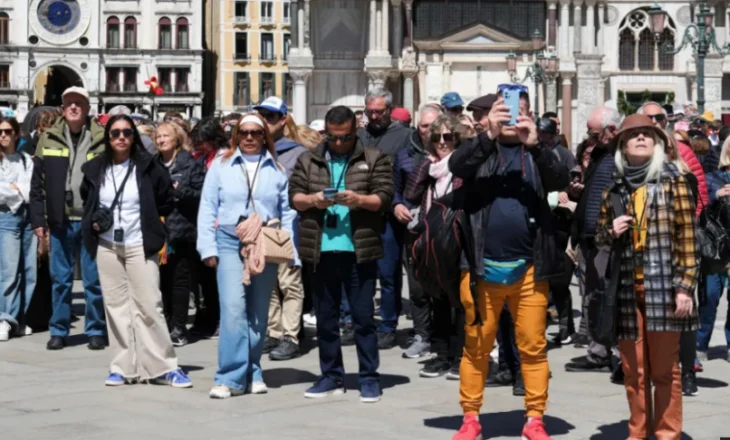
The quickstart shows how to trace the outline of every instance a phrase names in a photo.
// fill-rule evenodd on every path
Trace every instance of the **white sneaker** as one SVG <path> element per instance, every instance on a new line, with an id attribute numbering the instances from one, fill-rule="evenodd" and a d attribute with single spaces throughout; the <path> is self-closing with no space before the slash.
<path id="1" fill-rule="evenodd" d="M 11 327 L 9 323 L 6 321 L 0 321 L 0 341 L 7 341 L 9 340 Z"/>
<path id="2" fill-rule="evenodd" d="M 243 394 L 243 391 L 233 389 L 223 385 L 216 385 L 211 389 L 209 393 L 209 397 L 215 399 L 225 399 L 229 398 L 233 396 L 238 396 Z"/>
<path id="3" fill-rule="evenodd" d="M 498 362 L 499 354 L 499 348 L 497 344 L 495 342 L 493 349 L 490 354 L 490 358 L 495 362 Z"/>
<path id="4" fill-rule="evenodd" d="M 303 316 L 303 320 L 305 325 L 311 327 L 316 327 L 317 321 L 316 316 L 313 314 L 304 314 Z"/>
<path id="5" fill-rule="evenodd" d="M 267 385 L 262 381 L 260 382 L 254 382 L 250 384 L 249 385 L 247 389 L 247 393 L 254 394 L 266 394 L 268 391 Z"/>
<path id="6" fill-rule="evenodd" d="M 17 332 L 16 330 L 16 335 L 21 336 L 29 336 L 33 335 L 33 331 L 31 327 L 26 325 L 26 326 L 18 328 Z"/>

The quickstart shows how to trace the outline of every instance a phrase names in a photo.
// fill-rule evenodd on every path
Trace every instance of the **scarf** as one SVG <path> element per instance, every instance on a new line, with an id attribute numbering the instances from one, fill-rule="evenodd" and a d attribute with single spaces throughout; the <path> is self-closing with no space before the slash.
<path id="1" fill-rule="evenodd" d="M 448 165 L 449 159 L 452 153 L 429 166 L 429 175 L 436 180 L 435 184 L 433 186 L 429 186 L 428 191 L 429 192 L 426 200 L 427 204 L 426 211 L 430 208 L 431 200 L 445 196 L 451 189 L 453 176 L 449 169 Z"/>
<path id="2" fill-rule="evenodd" d="M 265 267 L 263 244 L 261 237 L 262 221 L 258 214 L 254 213 L 236 227 L 236 233 L 241 243 L 240 248 L 240 253 L 244 261 L 244 271 L 242 280 L 243 284 L 247 286 L 251 284 L 251 278 L 262 273 Z"/>
<path id="3" fill-rule="evenodd" d="M 645 164 L 637 166 L 631 166 L 627 164 L 624 164 L 624 180 L 628 187 L 632 193 L 637 189 L 645 184 L 649 168 L 651 161 L 647 161 Z"/>

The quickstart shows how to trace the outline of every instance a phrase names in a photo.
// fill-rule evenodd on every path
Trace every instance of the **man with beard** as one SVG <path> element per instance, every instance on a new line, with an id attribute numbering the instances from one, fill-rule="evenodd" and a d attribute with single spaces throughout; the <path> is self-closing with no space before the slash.
<path id="1" fill-rule="evenodd" d="M 611 369 L 611 347 L 599 344 L 591 340 L 588 331 L 589 323 L 587 319 L 589 296 L 596 288 L 599 277 L 593 262 L 598 253 L 594 240 L 603 192 L 611 184 L 615 167 L 613 142 L 621 122 L 621 117 L 616 110 L 606 107 L 599 107 L 592 112 L 587 122 L 587 135 L 599 141 L 591 154 L 591 163 L 585 173 L 583 183 L 572 182 L 568 190 L 572 197 L 579 200 L 575 213 L 575 218 L 571 240 L 574 246 L 578 243 L 579 251 L 578 261 L 580 289 L 582 300 L 582 317 L 575 345 L 577 349 L 588 345 L 587 356 L 576 361 L 568 362 L 565 366 L 566 371 L 577 372 L 604 371 L 608 373 Z"/>
<path id="2" fill-rule="evenodd" d="M 403 243 L 405 235 L 405 226 L 390 212 L 385 213 L 384 224 L 384 230 L 382 236 L 384 251 L 384 256 L 377 261 L 379 279 L 381 288 L 381 302 L 380 307 L 381 321 L 378 331 L 378 345 L 380 349 L 389 349 L 395 346 L 396 340 L 396 331 L 398 320 L 401 310 L 401 291 L 402 283 L 401 260 Z M 365 114 L 368 120 L 366 128 L 358 130 L 358 137 L 366 147 L 375 148 L 390 157 L 392 164 L 400 149 L 407 145 L 411 130 L 403 125 L 391 121 L 392 93 L 383 88 L 377 87 L 367 93 L 365 100 Z"/>

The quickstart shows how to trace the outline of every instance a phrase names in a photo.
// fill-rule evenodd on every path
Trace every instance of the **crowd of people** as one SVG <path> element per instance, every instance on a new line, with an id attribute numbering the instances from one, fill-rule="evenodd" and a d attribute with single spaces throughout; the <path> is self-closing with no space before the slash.
<path id="1" fill-rule="evenodd" d="M 630 439 L 679 439 L 682 431 L 682 396 L 698 395 L 696 374 L 702 371 L 719 303 L 728 279 L 727 271 L 709 271 L 701 263 L 698 234 L 705 214 L 730 200 L 730 131 L 708 112 L 698 115 L 691 106 L 664 106 L 650 101 L 625 119 L 613 108 L 598 107 L 589 115 L 586 134 L 573 154 L 554 112 L 534 117 L 527 92 L 520 93 L 519 110 L 508 107 L 500 91 L 465 103 L 456 91 L 444 94 L 440 102 L 423 105 L 413 119 L 408 110 L 394 107 L 391 92 L 377 87 L 366 94 L 363 112 L 337 105 L 310 125 L 297 125 L 281 98 L 269 97 L 251 112 L 191 121 L 169 112 L 159 124 L 124 107 L 90 118 L 89 94 L 79 86 L 64 91 L 62 108 L 36 114 L 27 131 L 11 116 L 0 119 L 0 341 L 32 334 L 26 315 L 44 275 L 50 279 L 49 351 L 67 346 L 72 319 L 72 288 L 79 255 L 85 302 L 84 330 L 90 350 L 111 350 L 107 387 L 147 381 L 187 389 L 193 382 L 179 366 L 175 349 L 199 338 L 218 338 L 218 367 L 209 397 L 219 399 L 268 392 L 260 363 L 264 354 L 280 362 L 298 357 L 304 325 L 315 326 L 321 375 L 303 394 L 309 399 L 344 393 L 343 345 L 356 345 L 362 402 L 380 401 L 379 351 L 394 348 L 402 307 L 403 267 L 407 276 L 413 328 L 403 358 L 428 358 L 418 373 L 421 377 L 459 380 L 464 421 L 454 440 L 481 439 L 480 412 L 485 388 L 507 386 L 526 403 L 525 440 L 549 440 L 544 423 L 550 376 L 546 345 L 571 345 L 588 350 L 585 356 L 564 366 L 568 372 L 604 372 L 627 389 Z M 463 211 L 469 223 L 457 292 L 434 292 L 414 267 L 413 236 L 436 203 Z M 588 310 L 607 282 L 600 261 L 610 252 L 618 257 L 616 343 L 595 342 Z M 570 285 L 576 275 L 582 297 L 580 326 L 575 327 Z M 545 334 L 548 318 L 557 320 L 560 332 L 549 342 Z M 195 304 L 195 321 L 187 328 L 190 301 Z M 380 286 L 379 320 L 375 315 L 376 284 Z M 726 319 L 725 336 L 730 345 L 730 319 Z"/>

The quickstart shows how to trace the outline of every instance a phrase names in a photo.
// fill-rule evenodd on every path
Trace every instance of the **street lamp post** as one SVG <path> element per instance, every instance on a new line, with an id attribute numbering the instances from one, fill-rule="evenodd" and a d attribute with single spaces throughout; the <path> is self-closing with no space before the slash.
<path id="1" fill-rule="evenodd" d="M 704 78 L 704 59 L 713 47 L 717 53 L 722 56 L 730 54 L 730 43 L 726 43 L 722 48 L 718 45 L 713 25 L 713 14 L 708 5 L 706 0 L 697 0 L 696 4 L 699 10 L 695 15 L 695 21 L 686 28 L 682 38 L 682 44 L 675 50 L 673 42 L 667 42 L 661 49 L 666 55 L 675 55 L 689 45 L 696 56 L 697 70 L 697 83 L 698 87 L 697 98 L 698 110 L 700 114 L 704 112 L 705 97 Z M 659 41 L 661 34 L 664 30 L 667 13 L 656 2 L 648 12 L 652 21 L 652 27 L 656 40 Z"/>
<path id="2" fill-rule="evenodd" d="M 539 85 L 553 80 L 555 74 L 558 70 L 559 61 L 557 56 L 554 52 L 546 53 L 544 49 L 544 40 L 542 35 L 537 28 L 532 37 L 532 54 L 534 62 L 528 66 L 523 80 L 519 80 L 516 73 L 517 67 L 517 56 L 514 52 L 510 52 L 506 57 L 507 63 L 507 69 L 514 83 L 523 83 L 529 79 L 533 80 L 535 86 L 534 111 L 537 119 L 539 111 Z"/>

